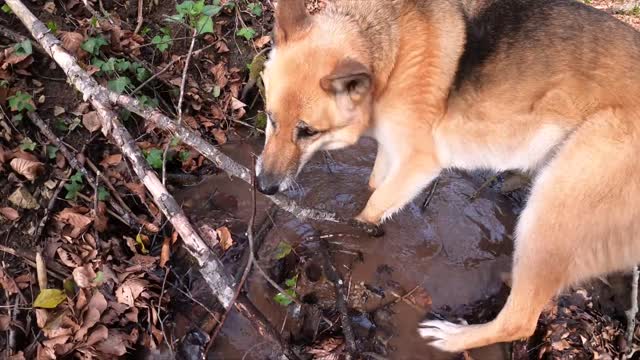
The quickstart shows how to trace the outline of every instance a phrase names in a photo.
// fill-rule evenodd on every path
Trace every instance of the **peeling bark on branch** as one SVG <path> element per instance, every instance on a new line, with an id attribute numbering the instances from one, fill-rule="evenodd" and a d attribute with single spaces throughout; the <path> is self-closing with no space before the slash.
<path id="1" fill-rule="evenodd" d="M 7 0 L 6 3 L 44 49 L 58 64 L 66 74 L 70 83 L 82 94 L 85 101 L 90 101 L 98 113 L 105 136 L 110 136 L 131 164 L 133 169 L 152 196 L 155 202 L 182 238 L 184 246 L 197 261 L 201 268 L 201 273 L 222 305 L 227 309 L 231 306 L 234 293 L 232 286 L 233 282 L 230 276 L 226 273 L 220 260 L 211 253 L 203 241 L 193 228 L 179 205 L 162 184 L 155 173 L 150 167 L 137 147 L 134 140 L 123 125 L 119 121 L 116 114 L 110 107 L 110 92 L 99 84 L 79 66 L 74 57 L 69 54 L 60 44 L 59 40 L 49 32 L 48 28 L 40 21 L 24 6 L 20 0 Z"/>

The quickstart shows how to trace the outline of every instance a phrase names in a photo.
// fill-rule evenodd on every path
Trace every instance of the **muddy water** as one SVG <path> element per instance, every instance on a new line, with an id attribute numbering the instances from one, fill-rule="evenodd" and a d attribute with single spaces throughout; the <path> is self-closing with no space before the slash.
<path id="1" fill-rule="evenodd" d="M 471 199 L 486 178 L 480 174 L 448 172 L 441 176 L 431 201 L 425 210 L 422 206 L 429 191 L 424 192 L 412 203 L 385 224 L 385 236 L 376 239 L 363 236 L 351 229 L 331 224 L 302 222 L 283 212 L 276 215 L 274 228 L 266 237 L 260 256 L 265 267 L 274 266 L 273 254 L 278 243 L 284 241 L 291 243 L 302 258 L 317 251 L 317 244 L 307 238 L 318 232 L 343 234 L 330 241 L 334 261 L 349 285 L 350 302 L 358 302 L 362 309 L 369 311 L 393 299 L 391 292 L 402 294 L 418 286 L 423 287 L 432 298 L 432 310 L 442 314 L 491 317 L 499 310 L 499 306 L 474 308 L 469 305 L 497 296 L 497 304 L 504 300 L 503 275 L 509 271 L 513 244 L 511 234 L 518 209 L 509 198 L 490 189 L 483 190 L 476 198 Z M 359 144 L 349 149 L 318 155 L 302 170 L 295 187 L 287 194 L 304 205 L 334 211 L 344 216 L 354 215 L 362 208 L 370 194 L 366 185 L 375 155 L 374 141 L 364 140 Z M 372 332 L 387 340 L 387 357 L 391 359 L 446 359 L 452 357 L 434 352 L 417 335 L 416 326 L 427 312 L 399 301 L 381 315 L 380 311 L 364 320 L 365 326 L 356 324 L 357 332 L 370 337 Z M 214 191 L 235 197 L 234 217 L 246 221 L 249 214 L 250 197 L 248 187 L 238 180 L 231 180 L 225 176 L 215 176 L 182 192 L 178 197 L 185 205 L 187 212 L 204 216 L 209 212 L 210 202 L 202 201 Z M 262 344 L 250 326 L 237 316 L 232 316 L 227 322 L 209 358 L 227 359 L 265 359 L 269 344 Z M 274 293 L 255 271 L 249 281 L 249 296 L 276 326 L 295 340 L 299 330 L 285 309 L 271 300 Z M 320 304 L 331 295 L 322 293 L 322 285 L 311 283 L 303 271 L 299 284 L 302 298 Z M 249 164 L 249 151 L 260 152 L 260 144 L 228 144 L 223 150 L 245 165 Z M 496 345 L 471 352 L 474 359 L 497 359 L 508 358 L 506 346 Z M 261 198 L 258 211 L 264 211 L 270 203 Z M 285 278 L 287 270 L 277 270 L 271 273 Z"/>

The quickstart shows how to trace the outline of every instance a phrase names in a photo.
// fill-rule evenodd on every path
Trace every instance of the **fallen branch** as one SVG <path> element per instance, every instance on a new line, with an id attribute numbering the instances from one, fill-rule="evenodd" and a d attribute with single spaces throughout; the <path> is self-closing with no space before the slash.
<path id="1" fill-rule="evenodd" d="M 111 101 L 144 118 L 152 122 L 162 130 L 170 132 L 184 143 L 194 148 L 219 168 L 231 176 L 239 178 L 249 184 L 251 183 L 251 171 L 242 165 L 236 162 L 204 139 L 197 133 L 183 126 L 172 120 L 160 112 L 143 106 L 137 100 L 125 95 L 121 95 L 111 92 Z M 296 202 L 289 199 L 282 195 L 267 196 L 272 201 L 282 209 L 292 214 L 300 219 L 309 219 L 321 221 L 338 222 L 348 223 L 348 221 L 339 217 L 334 213 L 319 210 L 301 207 Z"/>
<path id="2" fill-rule="evenodd" d="M 99 116 L 104 134 L 109 135 L 132 165 L 133 170 L 147 189 L 162 212 L 170 221 L 182 239 L 185 247 L 198 263 L 203 277 L 221 304 L 226 308 L 232 305 L 231 301 L 233 297 L 232 279 L 225 273 L 223 266 L 219 259 L 211 252 L 192 226 L 180 206 L 161 183 L 156 174 L 149 166 L 139 150 L 135 145 L 135 141 L 119 121 L 116 114 L 109 106 L 109 91 L 101 86 L 78 65 L 74 57 L 69 54 L 60 44 L 59 40 L 49 32 L 48 28 L 31 13 L 20 0 L 7 0 L 6 3 L 50 56 L 54 59 L 63 70 L 74 87 L 83 94 L 84 99 L 90 101 Z"/>
<path id="3" fill-rule="evenodd" d="M 348 313 L 347 304 L 347 297 L 344 288 L 344 283 L 333 264 L 332 263 L 328 248 L 328 242 L 324 239 L 320 239 L 319 252 L 323 259 L 323 266 L 324 272 L 328 279 L 335 285 L 336 307 L 340 313 L 342 327 L 347 350 L 350 355 L 354 357 L 358 354 L 353 331 Z"/>

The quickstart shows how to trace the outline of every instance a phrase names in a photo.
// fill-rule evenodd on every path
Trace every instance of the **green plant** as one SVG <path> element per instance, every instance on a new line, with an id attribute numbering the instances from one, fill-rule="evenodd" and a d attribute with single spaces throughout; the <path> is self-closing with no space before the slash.
<path id="1" fill-rule="evenodd" d="M 81 172 L 77 172 L 72 176 L 70 178 L 70 183 L 64 186 L 67 191 L 65 198 L 66 200 L 70 200 L 75 201 L 79 193 L 83 187 L 83 177 Z"/>
<path id="2" fill-rule="evenodd" d="M 37 144 L 30 139 L 29 137 L 25 137 L 21 142 L 19 148 L 24 151 L 34 151 L 36 147 Z"/>
<path id="3" fill-rule="evenodd" d="M 53 21 L 50 21 L 46 23 L 47 28 L 53 33 L 56 34 L 58 30 L 58 28 L 57 24 Z"/>
<path id="4" fill-rule="evenodd" d="M 21 112 L 25 110 L 30 112 L 35 110 L 35 105 L 31 96 L 27 93 L 21 91 L 17 91 L 15 95 L 8 97 L 8 100 L 11 111 L 17 112 Z"/>
<path id="5" fill-rule="evenodd" d="M 262 16 L 263 11 L 262 4 L 258 2 L 254 3 L 249 3 L 247 6 L 250 12 L 256 16 Z"/>
<path id="6" fill-rule="evenodd" d="M 107 40 L 100 36 L 96 37 L 91 37 L 82 43 L 81 48 L 89 53 L 93 55 L 98 55 L 101 47 L 109 44 Z"/>
<path id="7" fill-rule="evenodd" d="M 223 9 L 223 7 L 233 7 L 233 3 L 229 2 L 223 6 L 220 0 L 214 0 L 212 5 L 205 5 L 205 0 L 193 1 L 188 0 L 176 5 L 177 14 L 170 17 L 170 20 L 181 22 L 185 22 L 196 30 L 196 34 L 213 33 L 213 26 L 214 24 L 213 17 L 219 14 Z"/>
<path id="8" fill-rule="evenodd" d="M 98 200 L 101 201 L 105 201 L 109 199 L 110 195 L 108 191 L 103 186 L 99 186 L 97 194 L 98 196 Z"/>
<path id="9" fill-rule="evenodd" d="M 15 44 L 14 47 L 15 54 L 20 56 L 27 55 L 31 55 L 33 51 L 31 42 L 28 38 L 23 41 Z"/>
<path id="10" fill-rule="evenodd" d="M 297 295 L 295 289 L 297 285 L 298 275 L 297 275 L 285 281 L 286 288 L 284 293 L 280 292 L 274 296 L 274 300 L 278 303 L 283 306 L 288 306 L 293 302 Z"/>
<path id="11" fill-rule="evenodd" d="M 2 11 L 7 14 L 12 14 L 12 9 L 6 4 L 4 4 L 1 8 Z"/>
<path id="12" fill-rule="evenodd" d="M 247 40 L 251 40 L 256 36 L 256 32 L 253 28 L 249 27 L 244 27 L 240 29 L 236 32 L 237 37 L 238 36 L 243 37 Z"/>
<path id="13" fill-rule="evenodd" d="M 150 166 L 155 169 L 160 169 L 162 168 L 163 160 L 163 151 L 160 149 L 154 148 L 146 152 L 145 157 Z"/>
<path id="14" fill-rule="evenodd" d="M 119 94 L 122 94 L 128 87 L 132 85 L 132 81 L 128 77 L 124 76 L 108 81 L 107 86 L 110 90 L 115 92 Z"/>
<path id="15" fill-rule="evenodd" d="M 57 151 L 58 153 L 59 149 L 57 146 L 51 145 L 47 145 L 46 148 L 48 158 L 54 160 L 52 159 L 56 159 Z"/>
<path id="16" fill-rule="evenodd" d="M 157 35 L 153 37 L 151 43 L 154 44 L 157 49 L 161 52 L 165 52 L 172 44 L 172 39 L 169 34 L 164 34 L 162 35 Z"/>
<path id="17" fill-rule="evenodd" d="M 282 241 L 277 245 L 275 259 L 278 260 L 285 258 L 292 251 L 292 247 L 289 243 Z"/>

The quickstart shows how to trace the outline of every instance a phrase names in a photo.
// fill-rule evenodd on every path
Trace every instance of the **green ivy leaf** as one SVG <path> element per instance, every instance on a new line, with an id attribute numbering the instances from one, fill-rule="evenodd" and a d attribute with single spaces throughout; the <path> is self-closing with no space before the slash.
<path id="1" fill-rule="evenodd" d="M 81 172 L 76 172 L 72 177 L 71 175 L 70 179 L 72 182 L 79 183 L 83 183 L 83 175 Z"/>
<path id="2" fill-rule="evenodd" d="M 6 4 L 4 4 L 1 8 L 4 13 L 8 14 L 12 14 L 12 9 Z"/>
<path id="3" fill-rule="evenodd" d="M 57 24 L 53 21 L 50 21 L 46 23 L 47 28 L 53 33 L 56 34 L 58 30 L 58 28 Z"/>
<path id="4" fill-rule="evenodd" d="M 29 137 L 25 137 L 21 142 L 19 148 L 24 151 L 29 151 L 31 152 L 35 150 L 37 144 L 30 139 Z"/>
<path id="5" fill-rule="evenodd" d="M 221 12 L 222 8 L 222 6 L 218 5 L 207 5 L 203 7 L 202 13 L 205 15 L 209 16 L 213 16 L 217 15 Z"/>
<path id="6" fill-rule="evenodd" d="M 99 53 L 101 47 L 107 45 L 108 45 L 108 41 L 104 38 L 100 36 L 96 37 L 91 37 L 86 40 L 81 46 L 81 48 L 91 54 L 96 55 Z"/>
<path id="7" fill-rule="evenodd" d="M 28 38 L 23 41 L 15 44 L 14 46 L 15 54 L 20 56 L 27 55 L 31 55 L 33 51 L 31 42 Z"/>
<path id="8" fill-rule="evenodd" d="M 164 52 L 169 48 L 172 43 L 172 39 L 168 34 L 167 36 L 166 34 L 161 36 L 157 35 L 152 38 L 152 44 L 154 44 L 159 51 Z"/>
<path id="9" fill-rule="evenodd" d="M 137 81 L 143 82 L 147 80 L 151 75 L 149 71 L 146 68 L 142 67 L 138 67 L 135 71 Z"/>
<path id="10" fill-rule="evenodd" d="M 189 160 L 191 156 L 190 152 L 188 151 L 180 151 L 178 154 L 178 159 L 183 163 Z"/>
<path id="11" fill-rule="evenodd" d="M 244 27 L 237 31 L 235 35 L 243 37 L 247 40 L 251 40 L 256 36 L 256 32 L 253 28 L 249 27 Z"/>
<path id="12" fill-rule="evenodd" d="M 184 16 L 190 14 L 194 6 L 194 2 L 192 1 L 185 1 L 181 3 L 176 5 L 176 10 L 180 15 Z"/>
<path id="13" fill-rule="evenodd" d="M 46 149 L 48 158 L 51 159 L 56 159 L 56 155 L 59 149 L 57 146 L 51 145 L 47 145 Z"/>
<path id="14" fill-rule="evenodd" d="M 295 275 L 295 276 L 285 281 L 285 285 L 289 288 L 295 288 L 297 284 L 298 276 L 299 275 Z"/>
<path id="15" fill-rule="evenodd" d="M 125 91 L 128 86 L 132 85 L 132 84 L 131 80 L 127 77 L 123 76 L 116 79 L 112 80 L 110 80 L 107 85 L 109 89 L 119 94 L 121 94 Z"/>
<path id="16" fill-rule="evenodd" d="M 262 4 L 260 3 L 249 3 L 248 6 L 249 10 L 256 16 L 260 17 L 262 15 L 263 11 Z"/>
<path id="17" fill-rule="evenodd" d="M 205 15 L 201 15 L 198 19 L 197 23 L 196 24 L 197 34 L 213 33 L 213 24 L 214 26 L 213 19 L 209 16 Z"/>
<path id="18" fill-rule="evenodd" d="M 286 288 L 285 293 L 280 292 L 274 296 L 274 300 L 279 304 L 283 306 L 287 306 L 291 304 L 297 295 L 293 289 L 287 289 Z"/>
<path id="19" fill-rule="evenodd" d="M 256 127 L 257 127 L 264 130 L 266 126 L 267 121 L 267 117 L 266 113 L 262 112 L 261 112 L 257 114 L 255 122 Z"/>
<path id="20" fill-rule="evenodd" d="M 283 241 L 281 241 L 278 245 L 276 249 L 275 259 L 278 260 L 285 258 L 286 256 L 290 254 L 292 250 L 292 246 L 288 243 Z"/>
<path id="21" fill-rule="evenodd" d="M 115 69 L 119 72 L 123 72 L 127 71 L 132 68 L 132 66 L 131 62 L 128 61 L 123 59 L 118 59 L 118 60 L 115 65 Z"/>
<path id="22" fill-rule="evenodd" d="M 155 148 L 149 151 L 146 156 L 146 159 L 150 166 L 155 169 L 161 169 L 162 167 L 163 159 L 162 161 L 163 155 L 163 151 L 159 149 Z"/>
<path id="23" fill-rule="evenodd" d="M 17 91 L 16 94 L 8 98 L 9 105 L 11 110 L 14 111 L 19 112 L 24 110 L 29 111 L 35 111 L 35 106 L 32 97 L 27 93 L 21 91 Z"/>
<path id="24" fill-rule="evenodd" d="M 36 298 L 33 304 L 33 307 L 49 309 L 53 309 L 63 302 L 67 297 L 63 290 L 55 289 L 42 289 Z"/>
<path id="25" fill-rule="evenodd" d="M 108 73 L 113 72 L 116 70 L 116 59 L 112 57 L 107 60 L 107 61 L 102 63 L 100 67 L 101 67 L 101 70 Z"/>
<path id="26" fill-rule="evenodd" d="M 98 200 L 103 202 L 108 200 L 110 196 L 109 192 L 103 186 L 99 186 L 97 194 L 98 194 Z"/>

